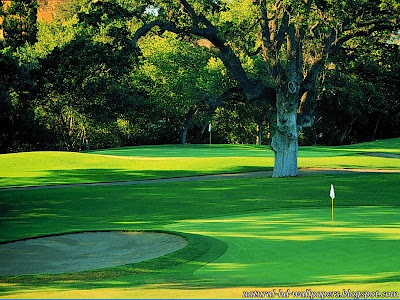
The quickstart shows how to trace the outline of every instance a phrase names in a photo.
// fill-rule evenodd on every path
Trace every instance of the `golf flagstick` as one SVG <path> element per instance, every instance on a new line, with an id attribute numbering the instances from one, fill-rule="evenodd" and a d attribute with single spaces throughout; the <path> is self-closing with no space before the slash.
<path id="1" fill-rule="evenodd" d="M 334 203 L 335 193 L 334 189 L 333 184 L 331 184 L 330 197 L 331 197 L 332 209 L 332 232 L 334 236 Z"/>
<path id="2" fill-rule="evenodd" d="M 209 129 L 208 127 L 209 135 L 209 146 L 211 149 L 211 140 L 212 136 L 211 131 L 211 123 L 209 123 Z"/>

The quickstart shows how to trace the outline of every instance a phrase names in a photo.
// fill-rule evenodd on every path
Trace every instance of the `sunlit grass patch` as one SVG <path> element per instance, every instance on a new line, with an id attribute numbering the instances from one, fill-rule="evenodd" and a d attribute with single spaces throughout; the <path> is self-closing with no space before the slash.
<path id="1" fill-rule="evenodd" d="M 174 254 L 137 264 L 72 274 L 5 277 L 0 278 L 1 297 L 34 298 L 102 298 L 241 298 L 243 290 L 281 288 L 327 290 L 350 288 L 357 290 L 400 290 L 400 267 L 398 257 L 400 241 L 399 174 L 333 174 L 329 175 L 303 175 L 296 178 L 256 178 L 160 183 L 144 185 L 99 187 L 91 186 L 58 190 L 0 190 L 0 242 L 53 234 L 91 230 L 159 230 L 181 234 L 189 239 L 188 246 Z M 213 151 L 204 146 L 193 146 L 193 155 L 183 156 L 179 151 L 166 157 L 155 155 L 131 154 L 141 147 L 129 149 L 126 156 L 80 153 L 49 152 L 11 154 L 0 157 L 3 181 L 13 185 L 30 183 L 47 184 L 54 182 L 68 183 L 136 179 L 193 175 L 209 172 L 255 170 L 272 166 L 273 157 L 258 156 L 258 147 L 240 145 L 236 147 L 219 146 L 214 157 L 205 157 L 206 151 Z M 354 151 L 330 147 L 314 147 L 300 150 L 300 165 L 315 167 L 399 168 L 397 159 L 361 156 Z M 336 190 L 334 225 L 331 220 L 329 188 L 332 182 Z M 230 156 L 235 151 L 253 153 L 241 158 Z M 145 146 L 156 153 L 157 147 Z"/>
<path id="2" fill-rule="evenodd" d="M 273 163 L 273 158 L 263 157 L 200 157 L 196 158 L 190 157 L 124 157 L 81 153 L 63 152 L 23 152 L 25 153 L 5 154 L 0 155 L 0 186 L 18 186 L 83 183 L 94 182 L 108 182 L 177 177 L 211 174 L 266 170 L 272 169 Z"/>
<path id="3" fill-rule="evenodd" d="M 255 285 L 260 286 L 272 284 L 277 286 L 294 285 L 354 283 L 391 280 L 400 276 L 400 261 L 397 254 L 400 250 L 400 230 L 399 221 L 400 209 L 392 207 L 364 207 L 336 208 L 335 213 L 335 223 L 331 219 L 331 212 L 328 207 L 323 209 L 296 209 L 248 214 L 243 214 L 211 219 L 182 220 L 166 227 L 171 230 L 182 231 L 215 237 L 229 245 L 227 252 L 211 264 L 208 264 L 195 272 L 196 276 L 222 286 Z"/>
<path id="4" fill-rule="evenodd" d="M 243 145 L 182 145 L 157 145 L 119 148 L 76 153 L 57 151 L 30 152 L 0 155 L 0 186 L 18 186 L 104 182 L 124 181 L 148 179 L 179 177 L 210 174 L 246 172 L 250 171 L 271 170 L 274 163 L 273 153 L 268 146 Z M 360 155 L 359 153 L 374 151 L 396 153 L 400 150 L 400 138 L 355 145 L 336 147 L 300 147 L 299 154 L 299 168 L 345 168 L 400 169 L 400 159 Z"/>

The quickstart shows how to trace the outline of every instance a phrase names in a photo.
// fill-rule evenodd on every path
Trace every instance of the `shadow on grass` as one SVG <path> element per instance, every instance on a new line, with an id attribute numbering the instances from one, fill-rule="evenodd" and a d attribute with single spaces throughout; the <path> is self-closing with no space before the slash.
<path id="1" fill-rule="evenodd" d="M 386 207 L 364 207 L 345 208 L 337 209 L 335 227 L 331 221 L 330 209 L 290 210 L 239 215 L 208 219 L 184 220 L 168 227 L 173 230 L 184 230 L 191 233 L 201 234 L 220 239 L 229 245 L 229 252 L 216 262 L 208 265 L 194 274 L 200 279 L 209 279 L 215 286 L 299 286 L 321 284 L 362 283 L 400 281 L 400 262 L 397 255 L 400 249 L 399 209 Z"/>
<path id="2" fill-rule="evenodd" d="M 20 291 L 44 287 L 49 290 L 70 291 L 82 289 L 87 290 L 106 288 L 147 288 L 150 284 L 154 289 L 158 286 L 168 289 L 187 289 L 221 288 L 247 286 L 306 286 L 322 284 L 361 284 L 400 281 L 397 256 L 399 235 L 397 212 L 386 208 L 361 207 L 352 209 L 343 209 L 339 212 L 335 236 L 333 236 L 328 209 L 325 216 L 322 210 L 290 211 L 229 216 L 223 219 L 208 219 L 181 221 L 170 227 L 175 230 L 197 231 L 204 230 L 200 234 L 188 233 L 182 234 L 188 241 L 187 247 L 169 255 L 141 263 L 72 274 L 18 276 L 0 278 L 5 295 Z M 384 216 L 383 220 L 375 220 L 378 215 Z M 398 232 L 394 234 L 390 228 L 394 228 Z M 228 244 L 231 253 L 227 254 Z M 365 223 L 364 218 L 371 218 Z"/>
<path id="3" fill-rule="evenodd" d="M 0 190 L 0 226 L 11 226 L 11 230 L 1 230 L 0 241 L 46 234 L 90 230 L 125 229 L 152 230 L 181 219 L 205 218 L 258 211 L 320 207 L 330 208 L 329 188 L 332 182 L 335 186 L 337 197 L 334 206 L 400 206 L 398 199 L 400 174 L 350 174 L 336 175 L 312 175 L 293 178 L 256 178 L 160 183 L 150 185 L 104 186 L 88 186 L 84 187 L 46 190 Z"/>
<path id="4" fill-rule="evenodd" d="M 263 283 L 253 283 L 252 286 L 267 286 L 278 281 L 267 278 L 272 264 L 279 270 L 283 268 L 269 257 L 269 253 L 283 255 L 289 248 L 295 252 L 285 256 L 288 278 L 294 267 L 302 267 L 304 272 L 309 272 L 309 266 L 298 262 L 299 266 L 292 265 L 298 251 L 309 255 L 312 268 L 322 264 L 312 256 L 317 247 L 324 253 L 339 247 L 347 258 L 333 273 L 309 274 L 309 281 L 330 283 L 343 282 L 355 282 L 362 283 L 395 281 L 400 280 L 398 269 L 389 268 L 357 274 L 351 255 L 366 257 L 365 251 L 374 251 L 384 259 L 387 253 L 382 253 L 383 245 L 386 250 L 397 249 L 398 241 L 381 234 L 377 240 L 377 233 L 369 230 L 365 233 L 361 230 L 351 235 L 342 229 L 335 242 L 321 246 L 321 240 L 311 239 L 303 241 L 289 240 L 291 236 L 305 235 L 315 238 L 325 232 L 329 237 L 330 223 L 330 206 L 329 191 L 331 182 L 335 185 L 336 192 L 335 207 L 370 206 L 398 206 L 400 174 L 347 174 L 343 175 L 314 175 L 288 179 L 260 178 L 156 184 L 129 186 L 73 188 L 61 190 L 28 190 L 0 191 L 0 224 L 2 241 L 47 234 L 91 230 L 168 230 L 185 233 L 189 241 L 188 247 L 170 255 L 139 264 L 66 275 L 38 275 L 1 278 L 1 288 L 9 294 L 31 288 L 62 289 L 66 290 L 125 287 L 144 287 L 150 284 L 159 284 L 171 289 L 188 288 L 243 286 L 247 278 L 254 278 L 255 274 L 263 279 Z M 389 211 L 372 208 L 368 210 L 353 211 L 346 222 L 346 228 L 376 227 L 374 221 L 375 217 Z M 204 276 L 198 276 L 199 268 L 212 266 L 211 261 L 227 279 L 221 282 L 212 278 L 212 271 Z M 238 258 L 227 261 L 219 260 L 228 248 L 239 244 Z M 316 213 L 307 215 L 301 210 L 315 207 L 325 209 L 325 221 Z M 260 241 L 267 247 L 272 247 L 269 252 L 262 252 L 251 261 L 246 261 L 247 256 L 255 255 Z M 380 224 L 385 228 L 398 228 L 400 222 L 397 215 L 392 215 L 392 221 Z M 240 215 L 259 213 L 262 217 L 244 218 Z M 266 278 L 256 273 L 264 269 Z M 335 266 L 335 262 L 325 260 L 324 262 Z M 285 214 L 276 215 L 282 210 L 286 210 Z M 269 219 L 275 215 L 280 220 Z M 363 235 L 361 242 L 357 235 Z M 217 223 L 216 218 L 224 219 Z M 340 213 L 336 219 L 340 222 Z M 375 248 L 371 248 L 371 239 Z"/>
<path id="5" fill-rule="evenodd" d="M 262 171 L 267 171 L 272 170 L 272 168 L 263 166 L 239 166 L 241 167 L 230 168 L 229 170 L 213 171 L 205 171 L 169 170 L 137 170 L 129 171 L 121 169 L 84 169 L 62 170 L 48 170 L 46 176 L 18 177 L 11 178 L 7 177 L 0 177 L 0 182 L 2 182 L 2 188 L 25 186 L 38 186 L 51 185 L 68 184 L 91 183 L 118 182 L 142 180 L 185 177 L 216 174 L 235 173 Z"/>

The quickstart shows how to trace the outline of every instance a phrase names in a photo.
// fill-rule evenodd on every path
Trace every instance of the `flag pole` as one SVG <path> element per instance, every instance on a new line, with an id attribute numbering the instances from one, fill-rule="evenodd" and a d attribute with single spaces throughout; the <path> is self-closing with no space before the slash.
<path id="1" fill-rule="evenodd" d="M 330 195 L 331 199 L 331 208 L 332 224 L 332 233 L 334 237 L 334 203 L 335 193 L 334 188 L 332 183 L 331 185 Z"/>
<path id="2" fill-rule="evenodd" d="M 332 208 L 332 231 L 334 237 L 334 198 L 331 198 Z"/>
<path id="3" fill-rule="evenodd" d="M 211 122 L 209 125 L 209 146 L 211 150 L 212 133 L 211 132 Z"/>

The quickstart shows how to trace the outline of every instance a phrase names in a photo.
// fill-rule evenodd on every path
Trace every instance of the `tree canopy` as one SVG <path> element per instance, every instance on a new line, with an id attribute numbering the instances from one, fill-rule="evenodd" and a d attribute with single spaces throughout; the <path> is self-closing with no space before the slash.
<path id="1" fill-rule="evenodd" d="M 0 16 L 3 20 L 2 25 L 3 34 L 6 45 L 17 47 L 22 45 L 26 42 L 32 44 L 36 42 L 37 28 L 36 24 L 38 4 L 37 0 L 13 0 L 8 7 L 4 9 L 4 5 L 2 1 L 0 1 L 1 10 L 0 11 Z"/>
<path id="2" fill-rule="evenodd" d="M 206 142 L 205 130 L 209 123 L 213 123 L 215 142 L 236 143 L 269 142 L 275 154 L 275 176 L 296 176 L 298 144 L 338 144 L 399 135 L 399 109 L 398 77 L 399 61 L 399 4 L 394 0 L 360 0 L 342 1 L 320 0 L 192 0 L 119 1 L 115 0 L 86 1 L 68 0 L 57 9 L 51 23 L 36 22 L 37 5 L 32 1 L 21 7 L 31 7 L 27 18 L 19 18 L 18 0 L 11 6 L 2 13 L 5 38 L 2 44 L 2 63 L 6 64 L 2 77 L 1 94 L 4 111 L 1 122 L 5 124 L 1 148 L 3 152 L 25 149 L 67 149 L 71 150 L 152 143 Z M 11 30 L 10 23 L 24 20 L 24 32 Z M 29 140 L 23 133 L 26 120 L 33 131 Z M 15 122 L 17 116 L 23 116 L 24 122 Z"/>
<path id="3" fill-rule="evenodd" d="M 301 1 L 269 1 L 265 0 L 253 1 L 160 1 L 150 2 L 154 8 L 152 13 L 140 6 L 138 10 L 139 18 L 143 25 L 136 32 L 132 41 L 135 46 L 139 39 L 153 30 L 170 31 L 212 51 L 223 63 L 226 69 L 232 74 L 249 102 L 261 99 L 271 102 L 276 99 L 277 119 L 276 130 L 271 145 L 275 153 L 274 177 L 297 176 L 297 160 L 298 136 L 303 127 L 311 127 L 314 121 L 312 112 L 315 101 L 317 80 L 327 60 L 329 55 L 354 38 L 368 36 L 377 33 L 391 33 L 396 30 L 399 24 L 398 5 L 397 1 L 315 1 L 311 0 Z M 266 74 L 257 74 L 254 79 L 245 71 L 243 59 L 259 52 L 265 64 Z M 262 81 L 263 76 L 268 79 Z"/>

